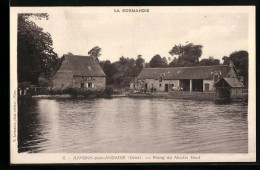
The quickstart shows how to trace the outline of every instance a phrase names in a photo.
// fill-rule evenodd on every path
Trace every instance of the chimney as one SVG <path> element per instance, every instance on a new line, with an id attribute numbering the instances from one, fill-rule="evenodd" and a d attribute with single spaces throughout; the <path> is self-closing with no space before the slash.
<path id="1" fill-rule="evenodd" d="M 230 59 L 229 63 L 229 67 L 233 67 L 234 66 L 232 61 Z"/>

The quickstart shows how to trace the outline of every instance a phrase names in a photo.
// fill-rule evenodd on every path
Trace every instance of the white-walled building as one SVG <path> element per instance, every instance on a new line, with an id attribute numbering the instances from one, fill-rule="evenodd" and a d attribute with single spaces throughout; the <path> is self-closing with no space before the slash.
<path id="1" fill-rule="evenodd" d="M 131 85 L 130 88 L 132 89 L 139 90 L 152 91 L 167 92 L 176 90 L 189 91 L 207 92 L 211 92 L 215 91 L 214 84 L 218 82 L 222 77 L 230 77 L 234 78 L 239 79 L 239 76 L 233 64 L 231 62 L 230 65 L 221 65 L 207 66 L 185 67 L 161 68 L 144 68 L 142 71 Z"/>

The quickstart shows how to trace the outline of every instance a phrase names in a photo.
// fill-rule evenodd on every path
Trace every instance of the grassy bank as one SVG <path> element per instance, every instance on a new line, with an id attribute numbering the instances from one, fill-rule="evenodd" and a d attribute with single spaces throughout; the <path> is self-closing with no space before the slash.
<path id="1" fill-rule="evenodd" d="M 48 97 L 66 96 L 67 99 L 69 95 L 72 98 L 110 98 L 113 93 L 113 88 L 109 87 L 108 87 L 104 90 L 94 90 L 96 91 L 91 90 L 77 89 L 72 88 L 68 88 L 60 90 L 44 89 L 43 89 L 36 91 L 32 90 L 34 89 L 29 89 L 26 96 L 37 96 L 41 97 L 48 96 Z"/>

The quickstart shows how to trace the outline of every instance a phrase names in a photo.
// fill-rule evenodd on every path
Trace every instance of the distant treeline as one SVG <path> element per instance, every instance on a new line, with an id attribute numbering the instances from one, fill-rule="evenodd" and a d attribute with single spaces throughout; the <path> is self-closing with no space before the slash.
<path id="1" fill-rule="evenodd" d="M 35 14 L 27 13 L 22 14 L 18 14 L 18 46 L 17 50 L 18 54 L 18 82 L 31 82 L 32 84 L 36 84 L 40 86 L 51 86 L 52 78 L 61 63 L 62 59 L 57 56 L 52 46 L 53 44 L 51 34 L 43 32 L 43 29 L 35 24 L 32 19 L 44 19 L 48 20 L 48 14 L 44 13 Z M 118 61 L 112 63 L 110 60 L 103 61 L 99 61 L 107 77 L 107 84 L 117 87 L 123 87 L 128 86 L 133 79 L 141 72 L 144 67 L 148 68 L 165 67 L 203 66 L 216 65 L 220 64 L 219 60 L 212 57 L 200 60 L 202 53 L 203 45 L 196 45 L 189 43 L 190 44 L 183 45 L 179 44 L 172 47 L 168 53 L 172 56 L 168 58 L 162 57 L 158 54 L 157 54 L 152 57 L 150 61 L 146 62 L 142 57 L 142 55 L 138 55 L 136 59 L 123 57 L 120 57 Z M 223 64 L 228 64 L 230 59 L 232 60 L 239 74 L 244 77 L 244 83 L 247 87 L 248 81 L 248 51 L 236 51 L 228 56 L 223 56 Z M 101 48 L 95 45 L 88 53 L 88 55 L 95 57 L 98 61 L 101 54 Z"/>
<path id="2" fill-rule="evenodd" d="M 120 57 L 118 61 L 112 63 L 112 62 L 108 60 L 104 61 L 100 61 L 101 66 L 107 76 L 107 84 L 112 85 L 116 87 L 121 87 L 128 86 L 133 79 L 139 75 L 143 68 L 159 68 L 176 67 L 199 66 L 205 66 L 218 65 L 220 64 L 220 60 L 210 57 L 205 59 L 199 60 L 201 53 L 199 52 L 200 55 L 195 55 L 184 53 L 178 55 L 174 54 L 174 58 L 171 61 L 169 57 L 167 61 L 166 57 L 162 57 L 158 54 L 152 57 L 150 61 L 146 63 L 142 56 L 138 54 L 137 59 L 123 57 Z M 237 70 L 239 75 L 244 77 L 244 84 L 247 88 L 248 82 L 248 51 L 235 51 L 228 56 L 230 57 L 224 56 L 223 59 L 223 65 L 228 65 L 230 60 L 232 61 L 235 66 Z M 197 49 L 202 50 L 202 48 L 196 48 Z M 195 52 L 192 49 L 190 50 Z M 168 60 L 170 60 L 169 64 Z M 188 46 L 194 46 L 193 45 Z"/>

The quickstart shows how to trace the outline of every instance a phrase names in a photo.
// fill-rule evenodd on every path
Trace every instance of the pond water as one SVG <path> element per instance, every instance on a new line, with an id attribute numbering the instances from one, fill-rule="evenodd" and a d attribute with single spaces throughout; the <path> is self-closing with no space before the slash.
<path id="1" fill-rule="evenodd" d="M 18 146 L 19 152 L 40 153 L 248 153 L 248 134 L 247 105 L 243 103 L 234 103 L 227 105 L 218 105 L 210 101 L 200 101 L 169 99 L 144 99 L 122 98 L 116 98 L 112 99 L 72 100 L 42 99 L 34 99 L 19 104 L 18 125 Z"/>

